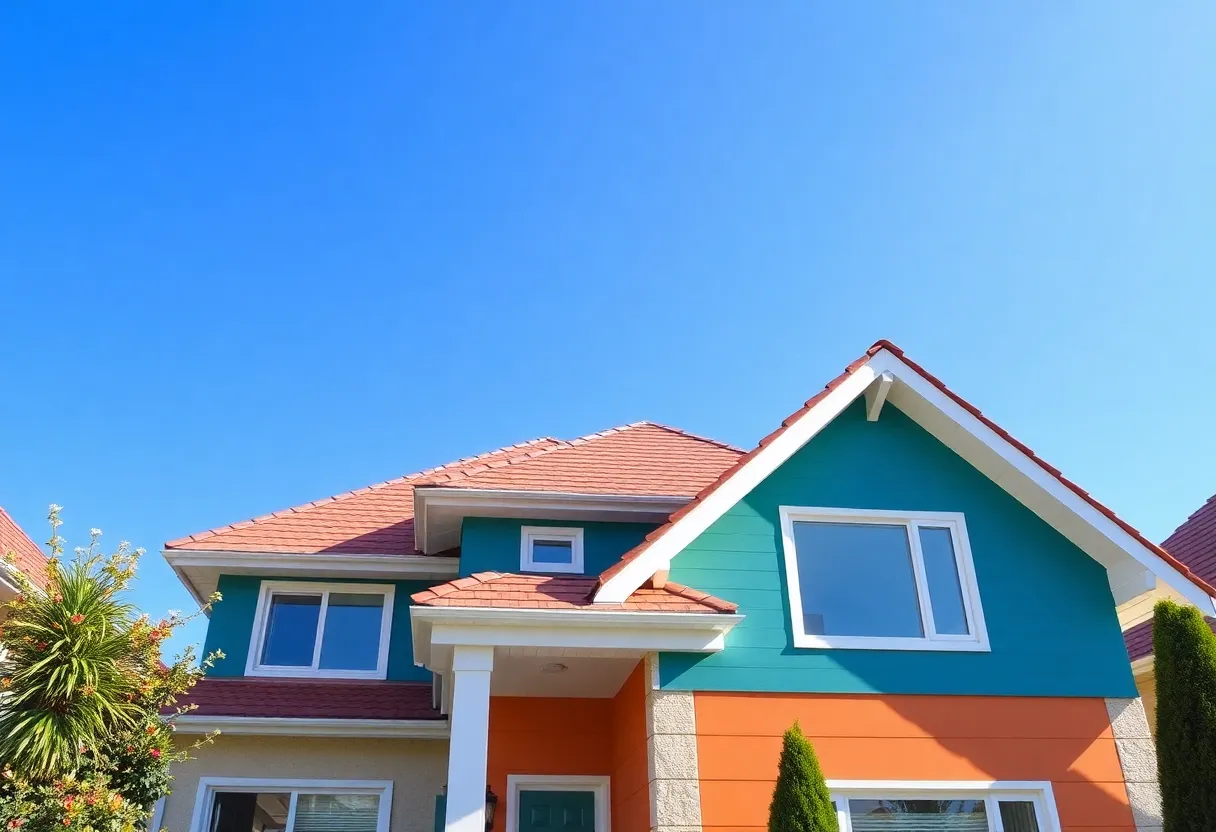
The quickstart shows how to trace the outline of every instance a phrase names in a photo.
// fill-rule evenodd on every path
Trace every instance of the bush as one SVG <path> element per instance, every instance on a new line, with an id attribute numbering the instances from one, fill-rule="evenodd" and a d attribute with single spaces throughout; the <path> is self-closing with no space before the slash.
<path id="1" fill-rule="evenodd" d="M 838 832 L 837 816 L 819 762 L 812 746 L 796 723 L 784 733 L 777 778 L 769 813 L 769 832 Z"/>
<path id="2" fill-rule="evenodd" d="M 1158 771 L 1163 801 L 1165 832 L 1206 832 L 1216 828 L 1216 717 L 1216 637 L 1198 610 L 1169 601 L 1161 601 L 1155 606 L 1153 631 L 1157 701 Z"/>
<path id="3" fill-rule="evenodd" d="M 111 556 L 99 553 L 100 531 L 93 530 L 89 547 L 77 550 L 75 561 L 63 566 L 57 506 L 52 506 L 50 517 L 53 531 L 45 591 L 17 574 L 22 593 L 7 606 L 8 617 L 0 633 L 7 655 L 0 684 L 5 694 L 0 700 L 0 830 L 108 832 L 131 832 L 145 827 L 151 805 L 170 790 L 169 764 L 188 758 L 189 749 L 175 751 L 172 739 L 172 719 L 189 708 L 178 708 L 176 699 L 196 683 L 217 656 L 207 657 L 198 668 L 191 648 L 167 666 L 161 662 L 161 643 L 187 619 L 175 614 L 154 624 L 123 600 L 143 552 L 123 543 Z"/>

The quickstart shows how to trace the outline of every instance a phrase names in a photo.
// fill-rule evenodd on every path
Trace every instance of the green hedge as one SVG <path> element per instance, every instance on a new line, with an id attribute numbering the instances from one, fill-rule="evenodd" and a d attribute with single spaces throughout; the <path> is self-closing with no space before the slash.
<path id="1" fill-rule="evenodd" d="M 1157 692 L 1157 725 L 1158 771 L 1163 801 L 1165 832 L 1210 832 L 1216 828 L 1216 638 L 1198 609 L 1162 600 L 1155 606 L 1153 635 Z"/>
<path id="2" fill-rule="evenodd" d="M 839 832 L 836 813 L 819 762 L 812 746 L 796 723 L 784 733 L 777 780 L 770 807 L 769 832 Z"/>

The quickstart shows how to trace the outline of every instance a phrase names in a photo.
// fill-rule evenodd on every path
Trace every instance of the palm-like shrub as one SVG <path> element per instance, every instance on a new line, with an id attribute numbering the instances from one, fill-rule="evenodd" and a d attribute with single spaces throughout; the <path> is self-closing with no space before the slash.
<path id="1" fill-rule="evenodd" d="M 803 734 L 799 725 L 796 723 L 783 734 L 783 744 L 778 766 L 778 776 L 770 806 L 768 832 L 839 832 L 837 816 L 818 760 L 812 745 Z"/>
<path id="2" fill-rule="evenodd" d="M 170 790 L 169 764 L 186 758 L 190 749 L 174 749 L 171 720 L 189 708 L 177 707 L 177 698 L 195 684 L 217 656 L 207 657 L 199 668 L 189 648 L 169 666 L 161 662 L 160 643 L 189 618 L 174 614 L 156 624 L 123 599 L 143 552 L 124 543 L 112 555 L 101 554 L 97 529 L 72 562 L 63 565 L 58 507 L 52 506 L 50 517 L 53 531 L 45 591 L 18 574 L 22 594 L 7 606 L 8 617 L 0 634 L 7 656 L 0 673 L 0 829 L 44 830 L 73 828 L 98 832 L 125 832 L 143 828 L 151 804 Z"/>

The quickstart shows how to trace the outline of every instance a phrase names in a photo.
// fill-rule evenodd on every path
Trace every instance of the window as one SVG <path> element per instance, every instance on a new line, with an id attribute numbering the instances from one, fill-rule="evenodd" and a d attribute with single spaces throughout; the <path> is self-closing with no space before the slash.
<path id="1" fill-rule="evenodd" d="M 780 509 L 795 647 L 828 648 L 988 651 L 988 643 L 963 515 L 955 513 L 894 512 L 817 508 L 784 507 Z"/>
<path id="2" fill-rule="evenodd" d="M 247 675 L 385 679 L 387 674 L 387 655 L 395 587 L 390 585 L 263 582 L 246 670 Z"/>
<path id="3" fill-rule="evenodd" d="M 854 784 L 829 780 L 841 832 L 1023 832 L 1059 832 L 1050 783 L 924 783 Z"/>
<path id="4" fill-rule="evenodd" d="M 580 574 L 584 571 L 583 562 L 583 528 L 567 528 L 524 526 L 521 531 L 521 571 L 556 573 L 576 573 Z"/>
<path id="5" fill-rule="evenodd" d="M 255 780 L 240 778 L 201 778 L 191 832 L 388 832 L 392 786 L 391 782 Z"/>

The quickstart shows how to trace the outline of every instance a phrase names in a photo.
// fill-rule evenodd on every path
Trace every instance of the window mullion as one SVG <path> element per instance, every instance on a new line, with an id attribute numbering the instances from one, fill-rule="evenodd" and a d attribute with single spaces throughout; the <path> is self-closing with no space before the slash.
<path id="1" fill-rule="evenodd" d="M 990 796 L 985 798 L 985 808 L 989 823 L 989 828 L 990 832 L 1004 832 L 1003 821 L 1000 815 L 999 803 L 996 797 Z"/>
<path id="2" fill-rule="evenodd" d="M 912 557 L 915 581 L 922 620 L 926 638 L 933 639 L 938 635 L 933 617 L 928 588 L 926 571 L 919 539 L 919 527 L 914 523 L 909 523 L 905 526 L 908 536 L 910 549 Z"/>
<path id="3" fill-rule="evenodd" d="M 978 637 L 976 619 L 972 597 L 977 585 L 976 578 L 965 566 L 966 558 L 963 548 L 962 536 L 957 524 L 951 522 L 948 526 L 954 551 L 954 563 L 958 578 L 969 633 Z"/>
<path id="4" fill-rule="evenodd" d="M 285 830 L 285 832 L 294 832 L 299 792 L 293 790 L 290 795 L 288 815 Z"/>
<path id="5" fill-rule="evenodd" d="M 321 607 L 318 617 L 318 621 L 311 667 L 314 670 L 319 670 L 319 665 L 330 594 L 328 590 L 322 592 Z"/>

